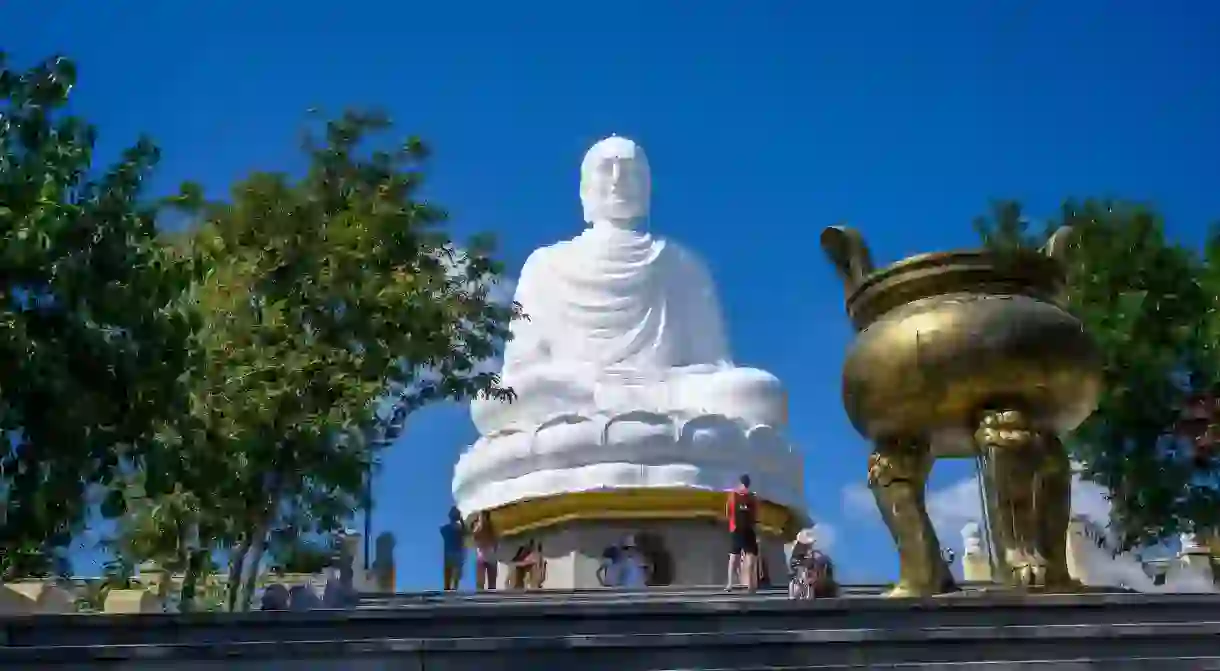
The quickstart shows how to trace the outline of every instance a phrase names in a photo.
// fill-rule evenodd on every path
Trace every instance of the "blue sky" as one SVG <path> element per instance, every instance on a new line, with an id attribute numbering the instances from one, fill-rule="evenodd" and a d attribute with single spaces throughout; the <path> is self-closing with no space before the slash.
<path id="1" fill-rule="evenodd" d="M 496 231 L 507 263 L 516 270 L 532 248 L 577 234 L 582 227 L 576 186 L 583 151 L 610 132 L 631 137 L 646 147 L 654 171 L 653 229 L 702 253 L 715 273 L 737 361 L 773 371 L 790 386 L 792 437 L 805 452 L 810 508 L 837 531 L 833 551 L 847 581 L 880 581 L 895 575 L 896 561 L 883 527 L 854 504 L 867 449 L 849 426 L 839 403 L 839 369 L 850 332 L 843 312 L 841 288 L 815 244 L 823 226 L 846 220 L 863 230 L 878 261 L 976 242 L 969 221 L 994 197 L 1019 197 L 1036 214 L 1050 214 L 1067 195 L 1110 195 L 1155 202 L 1175 235 L 1193 242 L 1220 213 L 1220 5 L 1172 0 L 857 2 L 733 2 L 495 3 L 329 2 L 263 3 L 109 0 L 90 3 L 7 3 L 0 11 L 1 46 L 20 64 L 60 51 L 78 60 L 82 77 L 74 107 L 99 125 L 104 159 L 146 131 L 164 148 L 159 190 L 193 178 L 216 197 L 251 169 L 298 169 L 297 138 L 307 107 L 336 112 L 349 105 L 379 105 L 393 114 L 402 132 L 421 135 L 436 151 L 429 196 L 450 209 L 456 232 Z M 450 469 L 460 449 L 476 437 L 462 406 L 421 411 L 389 454 L 378 484 L 376 527 L 397 533 L 400 588 L 433 588 L 440 580 L 438 524 L 449 504 Z M 968 473 L 964 464 L 943 463 L 935 470 L 933 487 L 947 487 Z"/>

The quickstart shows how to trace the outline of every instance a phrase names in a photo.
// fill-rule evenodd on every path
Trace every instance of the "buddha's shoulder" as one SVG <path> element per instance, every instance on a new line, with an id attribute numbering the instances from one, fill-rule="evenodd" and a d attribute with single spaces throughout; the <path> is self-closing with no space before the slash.
<path id="1" fill-rule="evenodd" d="M 534 249 L 527 257 L 523 265 L 522 273 L 541 271 L 565 260 L 574 258 L 581 259 L 587 258 L 590 253 L 590 243 L 578 236 L 571 239 L 557 242 Z M 662 237 L 654 237 L 651 242 L 653 264 L 675 265 L 704 271 L 705 266 L 701 257 L 689 248 L 674 240 Z"/>
<path id="2" fill-rule="evenodd" d="M 548 278 L 555 270 L 557 263 L 556 259 L 563 255 L 562 247 L 564 243 L 556 243 L 534 249 L 526 258 L 521 268 L 518 278 L 518 285 L 524 284 L 529 285 L 548 282 Z"/>
<path id="3" fill-rule="evenodd" d="M 552 261 L 557 254 L 561 254 L 564 243 L 560 242 L 536 248 L 527 256 L 523 266 L 523 272 L 535 268 L 545 265 Z"/>
<path id="4" fill-rule="evenodd" d="M 675 240 L 667 238 L 659 238 L 658 241 L 664 248 L 665 252 L 669 254 L 675 258 L 685 262 L 702 263 L 702 261 L 698 254 L 690 248 Z"/>
<path id="5" fill-rule="evenodd" d="M 672 256 L 674 262 L 679 265 L 693 272 L 705 275 L 708 271 L 708 267 L 703 257 L 693 250 L 676 241 L 670 240 L 665 240 L 665 251 Z"/>

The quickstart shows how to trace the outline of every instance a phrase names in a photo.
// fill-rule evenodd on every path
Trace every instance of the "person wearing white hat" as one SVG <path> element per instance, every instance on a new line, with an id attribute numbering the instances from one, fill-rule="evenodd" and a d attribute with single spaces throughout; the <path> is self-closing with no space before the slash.
<path id="1" fill-rule="evenodd" d="M 824 553 L 816 549 L 816 531 L 813 527 L 801 530 L 796 536 L 790 557 L 789 598 L 802 600 L 814 598 L 820 584 L 829 578 L 829 560 Z"/>

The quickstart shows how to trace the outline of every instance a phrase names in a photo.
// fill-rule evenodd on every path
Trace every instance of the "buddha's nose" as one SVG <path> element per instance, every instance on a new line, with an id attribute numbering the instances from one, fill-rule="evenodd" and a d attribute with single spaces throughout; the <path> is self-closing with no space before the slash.
<path id="1" fill-rule="evenodd" d="M 616 162 L 611 165 L 611 178 L 613 183 L 618 183 L 621 173 L 621 163 Z"/>

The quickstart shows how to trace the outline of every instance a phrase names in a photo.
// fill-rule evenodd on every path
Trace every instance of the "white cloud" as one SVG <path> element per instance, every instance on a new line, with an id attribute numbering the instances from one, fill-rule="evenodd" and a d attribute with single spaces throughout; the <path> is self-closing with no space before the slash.
<path id="1" fill-rule="evenodd" d="M 515 293 L 517 282 L 515 277 L 508 275 L 501 275 L 487 286 L 488 292 L 487 296 L 490 302 L 505 305 L 511 304 Z M 447 267 L 451 277 L 460 278 L 465 272 L 467 265 L 467 253 L 461 248 L 451 250 L 452 254 L 441 258 Z M 504 359 L 500 356 L 495 356 L 475 363 L 475 371 L 481 373 L 498 373 L 502 368 Z"/>
<path id="2" fill-rule="evenodd" d="M 959 480 L 949 485 L 929 492 L 927 498 L 928 512 L 941 543 L 955 548 L 960 546 L 962 528 L 969 523 L 981 521 L 981 503 L 977 476 L 970 476 Z M 1110 513 L 1110 503 L 1106 498 L 1107 491 L 1102 487 L 1074 476 L 1072 487 L 1072 513 L 1087 517 L 1103 527 L 1108 524 Z M 863 482 L 851 484 L 842 489 L 841 500 L 845 514 L 854 519 L 879 519 L 872 493 Z"/>
<path id="3" fill-rule="evenodd" d="M 511 303 L 513 299 L 516 288 L 516 279 L 509 276 L 502 276 L 499 280 L 492 285 L 489 290 L 489 297 L 493 302 L 505 304 Z"/>
<path id="4" fill-rule="evenodd" d="M 1157 586 L 1142 563 L 1150 557 L 1173 557 L 1176 550 L 1163 545 L 1145 549 L 1138 553 L 1113 554 L 1110 549 L 1101 549 L 1091 543 L 1078 544 L 1077 562 L 1079 566 L 1086 566 L 1080 579 L 1093 586 L 1123 586 L 1143 592 L 1213 592 L 1218 591 L 1210 577 L 1201 577 L 1190 571 L 1172 567 L 1165 583 Z M 952 549 L 961 557 L 963 540 L 961 534 L 964 526 L 981 522 L 981 506 L 977 476 L 970 476 L 958 480 L 947 486 L 930 491 L 927 498 L 928 511 L 941 545 Z M 1108 525 L 1111 509 L 1105 488 L 1073 475 L 1071 502 L 1072 514 L 1086 517 L 1103 528 Z M 880 519 L 870 491 L 862 482 L 844 487 L 840 496 L 846 516 L 863 522 L 872 521 L 876 530 Z M 953 571 L 961 579 L 961 562 L 954 562 Z"/>
<path id="5" fill-rule="evenodd" d="M 981 503 L 977 476 L 972 476 L 958 481 L 946 487 L 929 493 L 928 498 L 928 510 L 939 537 L 944 541 L 952 539 L 956 541 L 963 527 L 970 522 L 978 522 L 981 518 Z M 1078 476 L 1073 476 L 1071 502 L 1072 514 L 1085 516 L 1104 528 L 1108 525 L 1111 506 L 1106 497 L 1108 493 L 1105 488 L 1088 481 L 1083 480 Z"/>
<path id="6" fill-rule="evenodd" d="M 507 275 L 502 277 L 489 288 L 488 298 L 493 302 L 505 305 L 510 304 L 513 300 L 516 288 L 516 278 Z M 477 372 L 499 373 L 503 366 L 503 356 L 495 356 L 476 363 L 475 368 Z"/>
<path id="7" fill-rule="evenodd" d="M 846 516 L 850 519 L 862 519 L 877 518 L 878 514 L 873 495 L 866 485 L 862 482 L 856 482 L 843 487 L 841 495 L 843 509 Z"/>
<path id="8" fill-rule="evenodd" d="M 829 552 L 834 546 L 838 536 L 838 532 L 835 526 L 825 522 L 817 522 L 814 527 L 817 543 L 817 547 L 823 551 Z"/>
<path id="9" fill-rule="evenodd" d="M 516 279 L 508 275 L 502 275 L 488 285 L 488 298 L 493 302 L 507 304 L 512 301 L 516 287 Z M 460 248 L 450 248 L 448 255 L 441 256 L 440 260 L 447 268 L 451 278 L 460 279 L 464 276 L 468 267 L 468 253 Z"/>
<path id="10" fill-rule="evenodd" d="M 928 512 L 938 536 L 944 545 L 953 540 L 952 545 L 956 546 L 956 541 L 965 525 L 971 522 L 978 522 L 981 517 L 981 504 L 977 477 L 967 477 L 941 489 L 929 492 L 927 500 Z"/>

